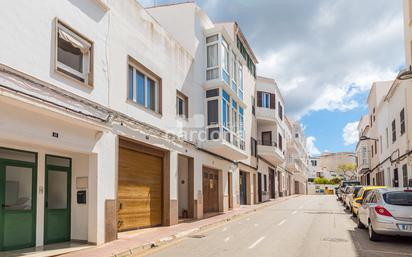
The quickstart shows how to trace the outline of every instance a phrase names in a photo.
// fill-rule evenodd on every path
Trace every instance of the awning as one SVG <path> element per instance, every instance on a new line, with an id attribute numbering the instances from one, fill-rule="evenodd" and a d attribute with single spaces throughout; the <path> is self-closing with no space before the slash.
<path id="1" fill-rule="evenodd" d="M 66 31 L 61 27 L 58 28 L 58 32 L 59 38 L 60 38 L 68 42 L 73 46 L 79 49 L 84 54 L 88 53 L 90 50 L 91 45 L 87 43 L 83 40 L 80 40 Z"/>

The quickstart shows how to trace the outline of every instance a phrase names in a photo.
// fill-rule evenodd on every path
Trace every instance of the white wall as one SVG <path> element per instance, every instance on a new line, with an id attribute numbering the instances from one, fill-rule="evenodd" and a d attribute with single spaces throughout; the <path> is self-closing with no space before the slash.
<path id="1" fill-rule="evenodd" d="M 104 43 L 107 36 L 108 16 L 98 5 L 96 1 L 64 1 L 46 0 L 37 2 L 20 0 L 14 1 L 1 1 L 0 6 L 0 16 L 2 20 L 8 22 L 0 22 L 0 35 L 9 35 L 6 40 L 0 40 L 0 64 L 4 64 L 27 74 L 88 99 L 107 105 L 108 95 L 107 86 L 106 48 Z M 54 59 L 55 47 L 54 20 L 57 17 L 94 42 L 94 87 L 90 88 L 83 85 L 54 72 Z"/>

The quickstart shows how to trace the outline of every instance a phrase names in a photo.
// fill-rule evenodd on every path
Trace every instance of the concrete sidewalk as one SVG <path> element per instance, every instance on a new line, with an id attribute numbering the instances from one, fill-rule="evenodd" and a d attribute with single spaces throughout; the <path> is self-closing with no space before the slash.
<path id="1" fill-rule="evenodd" d="M 206 219 L 190 221 L 186 223 L 181 223 L 177 225 L 144 229 L 119 234 L 119 239 L 102 245 L 85 249 L 86 250 L 77 251 L 62 255 L 66 257 L 97 257 L 110 256 L 121 257 L 133 255 L 147 249 L 171 242 L 171 241 L 188 235 L 195 232 L 223 223 L 227 222 L 235 218 L 255 211 L 289 199 L 299 195 L 294 195 L 280 198 L 256 205 L 252 205 L 242 206 L 238 209 L 230 211 L 226 213 L 214 216 Z"/>

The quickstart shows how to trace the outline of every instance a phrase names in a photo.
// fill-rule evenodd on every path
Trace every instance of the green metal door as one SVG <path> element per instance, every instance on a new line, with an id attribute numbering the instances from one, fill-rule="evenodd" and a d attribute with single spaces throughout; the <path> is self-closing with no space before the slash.
<path id="1" fill-rule="evenodd" d="M 11 250 L 31 247 L 35 246 L 36 208 L 36 163 L 14 160 L 0 159 L 0 246 L 0 250 Z"/>
<path id="2" fill-rule="evenodd" d="M 70 207 L 71 199 L 70 201 L 71 183 L 71 159 L 48 155 L 46 157 L 45 188 L 45 215 L 44 242 L 45 244 L 69 241 L 70 239 Z"/>

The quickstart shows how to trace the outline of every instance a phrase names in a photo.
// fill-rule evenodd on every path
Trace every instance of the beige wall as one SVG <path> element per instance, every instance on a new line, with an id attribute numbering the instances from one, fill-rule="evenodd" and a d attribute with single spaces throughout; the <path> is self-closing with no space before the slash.
<path id="1" fill-rule="evenodd" d="M 356 158 L 355 158 L 353 153 L 325 153 L 327 154 L 322 154 L 320 157 L 320 171 L 333 172 L 337 172 L 338 168 L 339 165 L 346 164 L 356 164 Z"/>

